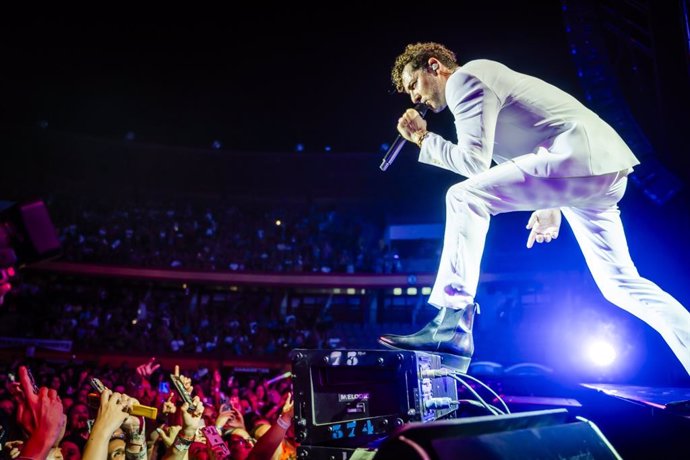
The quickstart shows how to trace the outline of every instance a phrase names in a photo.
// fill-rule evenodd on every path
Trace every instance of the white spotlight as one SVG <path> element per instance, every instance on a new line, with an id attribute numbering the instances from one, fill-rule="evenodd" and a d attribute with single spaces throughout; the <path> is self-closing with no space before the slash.
<path id="1" fill-rule="evenodd" d="M 616 350 L 610 343 L 602 341 L 594 341 L 589 344 L 587 348 L 587 354 L 590 360 L 596 365 L 600 367 L 604 367 L 608 366 L 614 362 L 617 356 Z"/>

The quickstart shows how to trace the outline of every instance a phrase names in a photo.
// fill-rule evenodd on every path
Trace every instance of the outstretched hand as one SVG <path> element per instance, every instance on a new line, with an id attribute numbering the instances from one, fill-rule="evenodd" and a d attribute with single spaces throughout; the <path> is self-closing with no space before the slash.
<path id="1" fill-rule="evenodd" d="M 527 248 L 532 248 L 534 242 L 541 243 L 546 242 L 547 244 L 558 237 L 561 221 L 561 212 L 557 207 L 556 208 L 548 209 L 534 211 L 531 216 L 526 227 L 531 230 L 526 244 Z"/>
<path id="2" fill-rule="evenodd" d="M 19 366 L 18 373 L 19 379 L 19 383 L 14 383 L 10 389 L 14 395 L 17 403 L 17 421 L 26 434 L 30 435 L 35 431 L 38 420 L 38 414 L 40 410 L 39 392 L 35 391 L 35 384 L 30 376 L 27 366 Z"/>
<path id="3" fill-rule="evenodd" d="M 155 364 L 156 358 L 152 357 L 149 361 L 143 364 L 139 365 L 136 369 L 138 375 L 143 379 L 148 379 L 159 367 L 160 369 L 160 364 Z"/>
<path id="4" fill-rule="evenodd" d="M 294 402 L 292 398 L 292 393 L 288 391 L 287 396 L 287 397 L 283 406 L 281 416 L 287 416 L 285 417 L 291 420 L 293 418 L 294 414 Z"/>
<path id="5" fill-rule="evenodd" d="M 61 439 L 64 434 L 66 422 L 66 418 L 63 411 L 63 406 L 57 393 L 54 389 L 49 389 L 46 387 L 41 387 L 37 396 L 37 404 L 33 413 L 35 425 L 34 430 L 22 448 L 22 457 L 33 458 L 46 458 L 49 451 Z"/>

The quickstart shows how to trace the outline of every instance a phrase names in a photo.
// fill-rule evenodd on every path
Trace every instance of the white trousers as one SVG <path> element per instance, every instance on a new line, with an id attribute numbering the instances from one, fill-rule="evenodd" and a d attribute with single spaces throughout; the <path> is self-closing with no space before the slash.
<path id="1" fill-rule="evenodd" d="M 496 166 L 451 187 L 446 194 L 446 222 L 443 248 L 437 277 L 429 299 L 430 305 L 460 309 L 473 302 L 477 289 L 481 259 L 491 216 L 510 211 L 532 211 L 537 209 L 560 208 L 572 229 L 595 281 L 607 300 L 638 317 L 658 331 L 690 375 L 690 314 L 680 303 L 654 283 L 640 276 L 630 256 L 617 204 L 624 194 L 627 183 L 627 171 L 591 177 L 563 178 L 539 177 L 525 173 L 522 169 L 529 170 L 534 159 L 530 154 Z M 520 167 L 521 161 L 525 161 L 525 168 Z"/>

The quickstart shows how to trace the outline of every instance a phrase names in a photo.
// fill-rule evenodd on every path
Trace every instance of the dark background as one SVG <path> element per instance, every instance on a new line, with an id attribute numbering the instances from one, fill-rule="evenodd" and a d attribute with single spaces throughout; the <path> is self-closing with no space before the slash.
<path id="1" fill-rule="evenodd" d="M 387 143 L 394 140 L 396 119 L 410 103 L 407 96 L 394 93 L 389 74 L 393 59 L 412 41 L 439 41 L 457 52 L 460 63 L 477 58 L 490 58 L 542 78 L 570 92 L 591 107 L 602 101 L 587 100 L 573 57 L 563 7 L 589 3 L 595 13 L 592 26 L 599 31 L 608 63 L 625 103 L 651 144 L 659 163 L 687 184 L 686 107 L 690 106 L 686 26 L 679 1 L 662 2 L 613 0 L 577 2 L 461 2 L 452 6 L 418 5 L 411 7 L 377 5 L 378 14 L 362 6 L 329 4 L 309 9 L 293 4 L 275 7 L 257 3 L 222 9 L 185 8 L 153 11 L 123 9 L 51 13 L 41 10 L 7 17 L 0 32 L 2 59 L 0 74 L 0 144 L 4 173 L 0 190 L 6 199 L 21 199 L 27 195 L 66 192 L 97 194 L 207 194 L 287 197 L 293 189 L 299 196 L 375 201 L 392 216 L 418 211 L 410 219 L 440 222 L 444 216 L 442 197 L 447 186 L 463 178 L 417 162 L 414 146 L 406 148 L 386 174 L 377 170 Z M 645 234 L 657 239 L 661 233 L 676 245 L 685 243 L 688 218 L 687 192 L 683 190 L 664 206 L 649 202 L 642 189 L 631 186 L 621 205 L 625 214 L 650 227 Z M 454 135 L 449 113 L 428 115 L 431 129 L 453 139 Z"/>
<path id="2" fill-rule="evenodd" d="M 122 139 L 128 131 L 134 132 L 136 141 L 210 148 L 213 140 L 220 140 L 224 149 L 291 151 L 299 141 L 310 151 L 322 151 L 329 144 L 335 152 L 379 152 L 380 144 L 392 141 L 398 115 L 409 103 L 406 96 L 393 94 L 389 75 L 392 62 L 408 42 L 439 41 L 455 51 L 461 62 L 480 57 L 499 59 L 509 65 L 544 78 L 569 91 L 578 93 L 577 78 L 568 53 L 559 2 L 540 2 L 525 4 L 467 3 L 450 9 L 420 7 L 387 14 L 329 5 L 304 12 L 291 8 L 244 4 L 241 11 L 185 11 L 124 15 L 107 13 L 78 20 L 68 15 L 29 17 L 6 26 L 0 89 L 3 122 L 35 125 L 44 120 L 51 129 Z"/>

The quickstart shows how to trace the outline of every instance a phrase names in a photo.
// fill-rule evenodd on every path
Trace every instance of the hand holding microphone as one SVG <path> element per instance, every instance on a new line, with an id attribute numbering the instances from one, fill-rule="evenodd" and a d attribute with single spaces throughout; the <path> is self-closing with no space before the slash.
<path id="1" fill-rule="evenodd" d="M 400 134 L 398 135 L 387 152 L 380 166 L 381 171 L 385 171 L 395 159 L 407 140 L 417 143 L 419 146 L 427 133 L 426 127 L 427 125 L 423 117 L 425 116 L 429 106 L 420 103 L 407 110 L 398 121 L 397 129 Z"/>
<path id="2" fill-rule="evenodd" d="M 417 143 L 418 136 L 425 132 L 426 132 L 427 123 L 418 110 L 411 108 L 405 111 L 398 121 L 397 130 L 406 140 Z"/>

